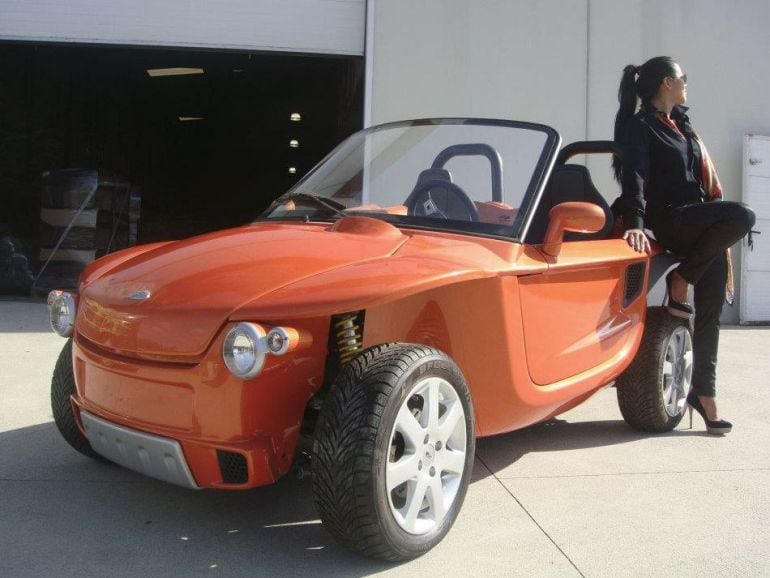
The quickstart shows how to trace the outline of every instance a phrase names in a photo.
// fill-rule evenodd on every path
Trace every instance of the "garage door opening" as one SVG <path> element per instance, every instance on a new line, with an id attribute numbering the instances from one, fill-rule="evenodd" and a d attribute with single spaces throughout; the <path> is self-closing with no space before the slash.
<path id="1" fill-rule="evenodd" d="M 96 257 L 127 244 L 180 238 L 249 222 L 298 179 L 344 137 L 361 128 L 363 117 L 363 58 L 280 54 L 78 46 L 0 44 L 0 179 L 0 267 L 7 281 L 1 292 L 22 294 L 28 291 L 20 269 L 25 257 L 29 274 L 36 278 L 73 206 L 49 207 L 52 188 L 68 186 L 70 176 L 96 178 L 101 192 L 111 198 L 94 199 L 87 207 L 89 218 L 79 217 L 76 228 L 82 231 L 81 248 L 70 247 L 59 270 L 78 269 L 77 262 L 86 260 L 92 248 Z M 93 248 L 86 231 L 92 225 L 105 234 L 95 234 Z"/>

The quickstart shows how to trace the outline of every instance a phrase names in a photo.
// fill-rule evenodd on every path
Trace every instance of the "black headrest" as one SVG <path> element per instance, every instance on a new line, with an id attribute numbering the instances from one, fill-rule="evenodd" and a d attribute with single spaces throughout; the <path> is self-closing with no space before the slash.
<path id="1" fill-rule="evenodd" d="M 424 170 L 419 174 L 416 185 L 420 185 L 425 182 L 432 180 L 440 180 L 452 182 L 451 175 L 448 170 L 441 168 L 429 168 Z"/>
<path id="2" fill-rule="evenodd" d="M 441 181 L 452 182 L 452 177 L 448 170 L 441 168 L 429 168 L 420 172 L 416 183 L 412 191 L 404 202 L 405 206 L 410 206 L 412 203 L 414 198 L 415 192 L 419 190 L 423 184 L 432 181 Z"/>

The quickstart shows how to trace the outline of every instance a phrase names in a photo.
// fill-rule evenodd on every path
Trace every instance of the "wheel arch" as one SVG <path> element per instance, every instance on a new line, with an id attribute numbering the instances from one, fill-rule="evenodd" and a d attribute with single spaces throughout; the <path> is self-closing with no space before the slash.
<path id="1" fill-rule="evenodd" d="M 670 252 L 662 252 L 650 258 L 650 267 L 647 290 L 647 306 L 651 307 L 660 305 L 665 297 L 666 287 L 665 277 L 668 272 L 679 264 L 680 259 Z"/>

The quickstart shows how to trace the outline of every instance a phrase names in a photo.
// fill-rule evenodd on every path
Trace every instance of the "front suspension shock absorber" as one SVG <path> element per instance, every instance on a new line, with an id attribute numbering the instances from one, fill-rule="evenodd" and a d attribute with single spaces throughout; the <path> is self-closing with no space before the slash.
<path id="1" fill-rule="evenodd" d="M 352 313 L 348 313 L 335 316 L 332 319 L 333 331 L 334 339 L 341 365 L 345 365 L 357 355 L 362 350 L 363 336 L 363 311 Z"/>

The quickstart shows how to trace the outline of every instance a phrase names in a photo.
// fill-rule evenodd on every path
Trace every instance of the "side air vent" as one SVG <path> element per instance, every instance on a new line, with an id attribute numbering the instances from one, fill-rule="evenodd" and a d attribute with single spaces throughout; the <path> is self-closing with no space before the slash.
<path id="1" fill-rule="evenodd" d="M 645 270 L 645 263 L 641 262 L 630 265 L 626 270 L 624 301 L 623 305 L 624 308 L 629 306 L 641 293 L 643 285 Z"/>
<path id="2" fill-rule="evenodd" d="M 222 477 L 223 482 L 229 484 L 242 484 L 248 482 L 248 467 L 245 457 L 240 453 L 217 450 L 217 456 Z"/>

